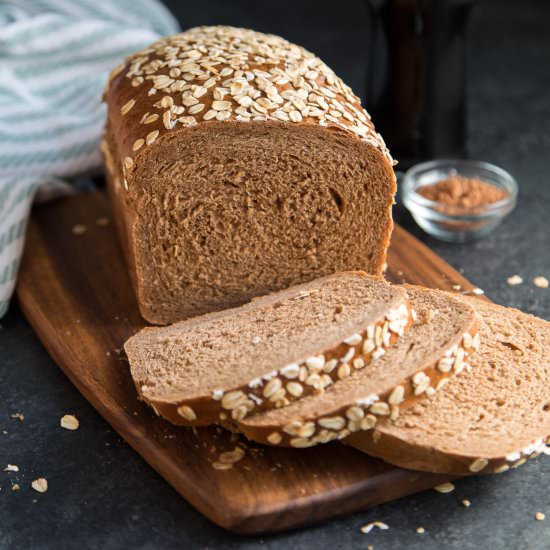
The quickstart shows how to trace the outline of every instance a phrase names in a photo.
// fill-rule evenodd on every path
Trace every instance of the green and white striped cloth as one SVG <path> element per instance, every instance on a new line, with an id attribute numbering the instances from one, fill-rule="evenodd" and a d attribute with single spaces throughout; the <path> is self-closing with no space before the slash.
<path id="1" fill-rule="evenodd" d="M 106 110 L 99 100 L 109 72 L 127 55 L 163 36 L 177 31 L 177 22 L 158 1 L 148 0 L 0 0 L 0 318 L 6 311 L 14 288 L 23 247 L 26 224 L 33 198 L 44 199 L 60 193 L 74 192 L 75 176 L 92 172 L 100 167 L 101 160 L 98 147 Z"/>

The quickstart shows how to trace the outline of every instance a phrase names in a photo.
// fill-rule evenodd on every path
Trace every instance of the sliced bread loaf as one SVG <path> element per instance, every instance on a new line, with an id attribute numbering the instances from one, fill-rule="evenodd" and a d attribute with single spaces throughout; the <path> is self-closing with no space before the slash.
<path id="1" fill-rule="evenodd" d="M 481 473 L 499 473 L 522 464 L 529 458 L 537 456 L 545 446 L 545 441 L 550 432 L 550 323 L 518 311 L 469 297 L 463 301 L 474 307 L 478 316 L 481 347 L 472 359 L 472 368 L 451 379 L 444 389 L 429 399 L 417 403 L 396 419 L 379 422 L 374 430 L 368 433 L 352 434 L 346 442 L 374 456 L 401 467 L 438 473 L 462 474 Z"/>
<path id="2" fill-rule="evenodd" d="M 108 119 L 103 146 L 108 187 L 121 240 L 142 316 L 153 324 L 165 324 L 212 311 L 238 306 L 257 296 L 343 270 L 358 269 L 381 275 L 392 226 L 391 209 L 396 186 L 391 157 L 357 96 L 317 56 L 279 37 L 229 26 L 198 27 L 160 40 L 134 55 L 114 71 L 105 91 Z"/>
<path id="3" fill-rule="evenodd" d="M 357 272 L 348 272 L 329 276 L 257 299 L 241 307 L 207 315 L 161 328 L 146 328 L 128 340 L 124 346 L 130 362 L 131 373 L 140 395 L 161 416 L 176 424 L 205 425 L 229 419 L 240 420 L 251 412 L 286 406 L 291 402 L 312 393 L 317 393 L 354 371 L 363 369 L 370 360 L 382 354 L 406 330 L 411 318 L 406 292 L 380 279 Z"/>
<path id="4" fill-rule="evenodd" d="M 449 376 L 463 369 L 468 356 L 479 343 L 474 312 L 469 305 L 442 292 L 414 287 L 406 287 L 411 305 L 416 314 L 416 321 L 402 337 L 383 355 L 363 369 L 353 371 L 343 380 L 327 388 L 322 394 L 308 396 L 284 408 L 251 415 L 236 422 L 225 422 L 227 427 L 241 431 L 249 438 L 261 443 L 299 447 L 307 447 L 345 437 L 353 432 L 373 428 L 381 417 L 398 416 L 399 410 L 413 403 L 418 397 L 431 394 L 446 381 Z"/>

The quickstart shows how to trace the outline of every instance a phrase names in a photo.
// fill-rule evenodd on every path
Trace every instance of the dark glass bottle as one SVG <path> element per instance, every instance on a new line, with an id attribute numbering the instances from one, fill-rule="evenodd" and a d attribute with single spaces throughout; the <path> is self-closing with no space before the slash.
<path id="1" fill-rule="evenodd" d="M 372 15 L 373 31 L 369 56 L 369 79 L 367 85 L 367 105 L 377 128 L 384 137 L 392 153 L 403 169 L 425 159 L 448 157 L 464 157 L 466 153 L 466 81 L 465 58 L 466 25 L 474 0 L 366 0 Z"/>

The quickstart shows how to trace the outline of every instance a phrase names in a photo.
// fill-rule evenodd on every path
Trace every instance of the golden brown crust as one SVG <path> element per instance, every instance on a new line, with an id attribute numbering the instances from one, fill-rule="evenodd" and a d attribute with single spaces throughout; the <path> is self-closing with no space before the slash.
<path id="1" fill-rule="evenodd" d="M 104 93 L 119 155 L 118 159 L 127 182 L 131 180 L 136 161 L 146 148 L 164 137 L 209 120 L 243 122 L 275 121 L 290 125 L 317 125 L 339 131 L 369 143 L 382 152 L 389 162 L 393 162 L 381 136 L 377 134 L 368 114 L 361 106 L 359 98 L 318 58 L 306 50 L 279 37 L 232 27 L 217 26 L 196 28 L 159 40 L 147 48 L 129 57 L 127 61 L 112 72 Z"/>
<path id="2" fill-rule="evenodd" d="M 477 474 L 499 474 L 523 465 L 527 460 L 538 457 L 547 447 L 543 439 L 537 441 L 532 445 L 515 453 L 489 459 L 482 457 L 461 455 L 453 453 L 446 453 L 432 447 L 409 443 L 402 439 L 373 429 L 369 432 L 353 434 L 346 438 L 343 442 L 371 456 L 378 457 L 392 464 L 408 469 L 463 476 Z"/>

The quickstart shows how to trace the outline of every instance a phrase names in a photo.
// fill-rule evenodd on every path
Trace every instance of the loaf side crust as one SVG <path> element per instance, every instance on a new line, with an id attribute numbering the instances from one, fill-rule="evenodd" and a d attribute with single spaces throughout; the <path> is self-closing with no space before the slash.
<path id="1" fill-rule="evenodd" d="M 379 458 L 389 463 L 408 469 L 461 476 L 477 474 L 499 474 L 520 467 L 530 459 L 538 458 L 550 444 L 550 435 L 539 439 L 526 447 L 504 456 L 487 458 L 478 454 L 463 455 L 445 452 L 434 447 L 413 445 L 402 439 L 375 429 L 365 433 L 353 433 L 342 442 L 371 456 Z"/>
<path id="2" fill-rule="evenodd" d="M 180 34 L 160 39 L 149 47 L 133 55 L 112 71 L 104 95 L 117 144 L 118 155 L 124 177 L 124 188 L 130 187 L 137 160 L 145 149 L 166 135 L 172 135 L 180 130 L 211 121 L 261 122 L 269 120 L 294 125 L 311 124 L 341 131 L 368 143 L 381 152 L 391 166 L 393 161 L 381 136 L 376 132 L 368 114 L 350 88 L 320 59 L 303 48 L 276 36 L 234 27 L 214 26 L 194 28 Z"/>

